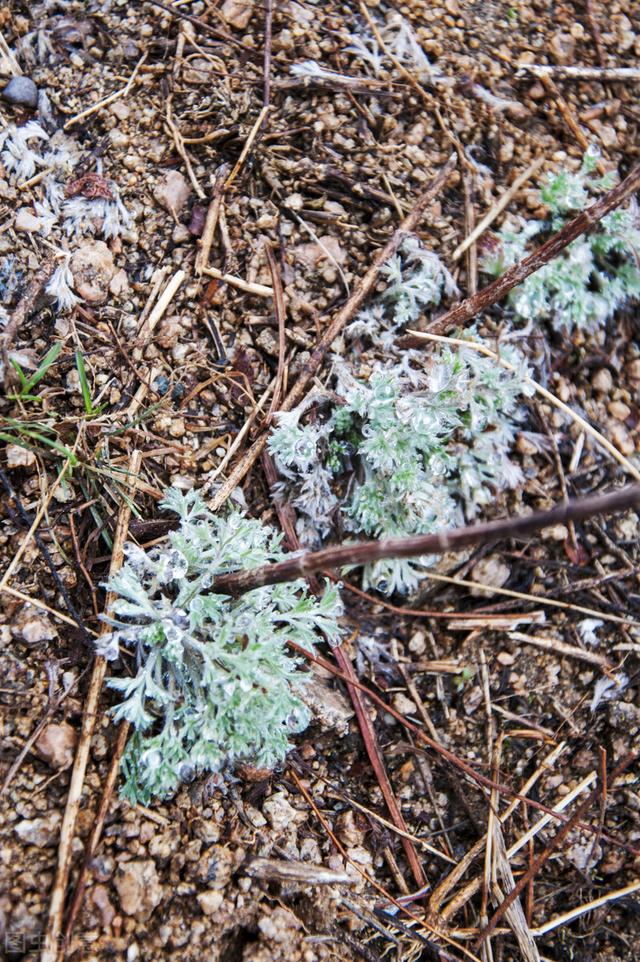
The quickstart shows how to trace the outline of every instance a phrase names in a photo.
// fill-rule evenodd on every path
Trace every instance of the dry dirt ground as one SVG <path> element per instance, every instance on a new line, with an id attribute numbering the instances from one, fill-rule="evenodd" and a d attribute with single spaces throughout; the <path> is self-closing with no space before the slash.
<path id="1" fill-rule="evenodd" d="M 50 100 L 48 132 L 63 127 L 82 159 L 74 174 L 114 182 L 132 222 L 97 250 L 88 239 L 68 239 L 69 249 L 93 261 L 81 274 L 84 300 L 72 313 L 57 314 L 36 284 L 39 270 L 61 239 L 33 231 L 40 184 L 21 188 L 0 168 L 0 296 L 10 316 L 36 281 L 35 294 L 11 346 L 27 373 L 59 341 L 63 348 L 34 391 L 39 401 L 2 399 L 3 476 L 12 487 L 0 522 L 1 584 L 0 703 L 3 709 L 0 934 L 7 959 L 37 958 L 44 941 L 62 818 L 92 660 L 62 589 L 87 629 L 96 629 L 116 518 L 125 498 L 129 452 L 144 453 L 136 510 L 146 524 L 158 518 L 157 499 L 168 484 L 217 490 L 262 427 L 259 413 L 214 476 L 277 370 L 278 342 L 271 298 L 195 273 L 207 209 L 225 177 L 229 180 L 207 262 L 255 286 L 272 284 L 263 242 L 275 245 L 287 299 L 286 371 L 290 384 L 332 316 L 420 192 L 457 147 L 466 159 L 428 210 L 417 232 L 447 263 L 468 229 L 538 156 L 544 170 L 583 153 L 574 128 L 623 176 L 638 161 L 638 84 L 558 81 L 554 90 L 514 66 L 523 63 L 635 66 L 640 55 L 640 12 L 632 0 L 397 3 L 430 59 L 455 83 L 420 92 L 387 61 L 376 82 L 346 46 L 369 29 L 358 2 L 274 2 L 267 114 L 262 120 L 266 15 L 260 2 L 19 2 L 1 5 L 3 76 L 22 70 Z M 380 750 L 427 883 L 425 892 L 403 907 L 391 902 L 419 889 L 379 788 L 344 686 L 325 672 L 315 682 L 318 722 L 300 737 L 287 765 L 272 773 L 241 771 L 223 787 L 200 778 L 165 803 L 133 809 L 114 794 L 67 951 L 67 958 L 228 962 L 466 958 L 601 962 L 639 959 L 640 806 L 637 763 L 612 780 L 613 767 L 640 747 L 638 517 L 630 512 L 449 560 L 440 570 L 459 579 L 493 579 L 530 599 L 473 593 L 464 585 L 433 581 L 419 599 L 394 601 L 442 611 L 495 611 L 496 621 L 486 624 L 414 617 L 349 594 L 350 653 L 361 679 L 468 765 L 510 787 L 549 807 L 594 793 L 581 821 L 551 853 L 521 894 L 521 915 L 502 919 L 484 948 L 474 942 L 501 898 L 553 841 L 561 823 L 551 822 L 509 856 L 501 855 L 539 821 L 542 813 L 522 802 L 497 831 L 492 811 L 504 815 L 510 798 L 493 797 L 435 751 L 423 752 L 393 716 L 370 706 Z M 640 414 L 637 308 L 629 308 L 601 338 L 564 339 L 545 331 L 547 385 L 633 458 L 638 449 Z M 588 442 L 579 458 L 580 430 L 548 404 L 531 405 L 529 427 L 555 439 L 541 452 L 521 438 L 517 456 L 527 475 L 524 489 L 495 505 L 499 516 L 606 489 L 625 477 L 621 468 Z M 71 893 L 102 794 L 117 735 L 102 694 L 72 851 Z M 241 482 L 251 515 L 278 524 L 260 461 Z M 289 68 L 308 59 L 355 79 L 353 83 L 300 80 Z M 608 674 L 626 674 L 628 687 L 590 711 L 595 684 Z M 551 601 L 602 611 L 595 647 L 576 631 L 586 614 Z M 511 212 L 536 214 L 535 176 L 510 201 Z M 2 126 L 35 117 L 33 105 L 1 102 Z M 455 274 L 463 294 L 479 281 L 471 258 L 460 259 Z M 370 14 L 380 25 L 395 12 L 388 3 L 370 0 Z M 83 356 L 92 412 L 82 394 L 75 352 Z M 350 883 L 322 883 L 319 867 L 351 876 Z M 516 632 L 498 620 L 499 612 L 523 613 Z M 556 925 L 557 916 L 596 900 L 596 907 Z M 52 486 L 71 451 L 75 467 L 62 485 Z M 481 322 L 492 332 L 502 316 L 498 305 Z M 39 509 L 39 542 L 26 536 Z M 489 827 L 494 844 L 495 872 L 484 840 Z M 152 527 L 137 527 L 144 541 L 156 536 Z"/>

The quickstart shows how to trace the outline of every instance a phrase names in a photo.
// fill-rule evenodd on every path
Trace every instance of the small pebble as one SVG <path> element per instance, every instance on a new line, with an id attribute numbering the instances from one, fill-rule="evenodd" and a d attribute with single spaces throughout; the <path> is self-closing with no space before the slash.
<path id="1" fill-rule="evenodd" d="M 154 191 L 154 197 L 157 203 L 175 216 L 179 215 L 185 206 L 189 197 L 191 190 L 189 183 L 179 171 L 175 170 L 169 170 L 164 176 L 159 183 Z"/>
<path id="2" fill-rule="evenodd" d="M 22 208 L 17 211 L 14 223 L 14 227 L 17 232 L 32 233 L 36 233 L 42 228 L 42 223 L 39 218 L 34 215 L 28 208 Z"/>
<path id="3" fill-rule="evenodd" d="M 628 405 L 621 401 L 613 401 L 608 404 L 608 410 L 612 417 L 619 421 L 626 421 L 629 417 L 631 413 L 631 410 Z"/>
<path id="4" fill-rule="evenodd" d="M 415 715 L 417 710 L 416 705 L 414 702 L 402 693 L 399 693 L 393 696 L 393 706 L 397 712 L 403 715 Z"/>
<path id="5" fill-rule="evenodd" d="M 213 891 L 206 891 L 197 895 L 197 900 L 203 913 L 207 916 L 212 915 L 219 910 L 222 905 L 224 898 L 221 892 Z"/>
<path id="6" fill-rule="evenodd" d="M 510 666 L 514 664 L 515 658 L 513 654 L 509 652 L 505 651 L 498 652 L 498 654 L 496 659 L 500 665 L 505 666 Z"/>
<path id="7" fill-rule="evenodd" d="M 74 728 L 65 721 L 61 724 L 50 724 L 45 727 L 35 743 L 34 747 L 38 756 L 54 769 L 63 770 L 70 767 L 74 759 L 77 740 L 77 734 Z"/>
<path id="8" fill-rule="evenodd" d="M 102 304 L 107 300 L 110 283 L 116 273 L 116 269 L 111 251 L 103 241 L 86 240 L 75 252 L 71 261 L 70 267 L 74 280 L 75 289 L 78 295 L 89 304 Z"/>
<path id="9" fill-rule="evenodd" d="M 6 464 L 8 468 L 32 467 L 36 462 L 36 458 L 33 452 L 17 444 L 10 444 L 5 448 Z"/>
<path id="10" fill-rule="evenodd" d="M 244 30 L 248 25 L 253 12 L 253 0 L 225 0 L 221 10 L 222 17 L 228 25 L 238 30 Z"/>
<path id="11" fill-rule="evenodd" d="M 603 394 L 607 394 L 613 389 L 613 379 L 609 370 L 605 368 L 601 368 L 591 377 L 591 383 L 594 390 Z"/>
<path id="12" fill-rule="evenodd" d="M 14 105 L 35 109 L 38 104 L 38 89 L 34 81 L 27 77 L 23 76 L 17 76 L 12 78 L 2 91 L 1 95 L 4 100 Z"/>
<path id="13" fill-rule="evenodd" d="M 46 816 L 33 819 L 26 819 L 15 825 L 14 832 L 23 843 L 43 848 L 56 845 L 58 841 L 59 829 L 62 818 L 61 812 L 52 810 Z"/>
<path id="14" fill-rule="evenodd" d="M 488 587 L 502 587 L 508 580 L 510 576 L 510 569 L 497 555 L 491 555 L 482 559 L 475 564 L 472 570 L 472 580 Z M 492 593 L 476 588 L 471 588 L 471 594 L 476 597 L 486 597 Z"/>
<path id="15" fill-rule="evenodd" d="M 628 363 L 626 368 L 629 378 L 633 380 L 640 380 L 640 358 L 638 358 Z"/>
<path id="16" fill-rule="evenodd" d="M 159 375 L 155 380 L 152 386 L 154 391 L 161 395 L 165 395 L 169 389 L 170 383 L 168 378 L 164 375 Z"/>
<path id="17" fill-rule="evenodd" d="M 154 862 L 150 860 L 135 860 L 120 865 L 117 872 L 114 883 L 119 897 L 120 908 L 125 914 L 136 917 L 141 920 L 147 920 L 162 899 L 163 892 Z"/>

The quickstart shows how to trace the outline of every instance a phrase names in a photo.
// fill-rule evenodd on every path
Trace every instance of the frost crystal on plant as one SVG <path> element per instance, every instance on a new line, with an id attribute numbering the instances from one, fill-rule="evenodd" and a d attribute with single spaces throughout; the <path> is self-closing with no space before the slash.
<path id="1" fill-rule="evenodd" d="M 135 653 L 136 669 L 132 677 L 110 679 L 109 685 L 123 695 L 113 717 L 129 721 L 135 730 L 123 760 L 126 797 L 143 802 L 154 796 L 167 796 L 179 786 L 186 770 L 217 772 L 242 760 L 267 768 L 283 759 L 289 747 L 288 735 L 306 728 L 310 716 L 301 696 L 306 678 L 286 645 L 290 640 L 310 651 L 323 635 L 332 645 L 340 642 L 341 631 L 336 621 L 342 609 L 337 588 L 329 585 L 321 599 L 308 595 L 304 581 L 258 588 L 235 599 L 215 593 L 215 575 L 283 559 L 278 537 L 261 523 L 234 512 L 225 518 L 212 515 L 195 492 L 184 494 L 171 488 L 162 505 L 179 516 L 179 529 L 169 534 L 169 545 L 146 552 L 134 545 L 126 546 L 126 563 L 107 585 L 118 597 L 108 618 L 112 631 L 98 640 L 98 652 L 108 659 L 117 658 L 121 646 Z"/>
<path id="2" fill-rule="evenodd" d="M 601 327 L 627 302 L 640 298 L 640 269 L 638 265 L 640 250 L 640 221 L 636 204 L 632 202 L 626 209 L 618 209 L 605 216 L 594 230 L 578 238 L 566 247 L 562 254 L 545 265 L 510 293 L 508 302 L 517 319 L 529 322 L 548 319 L 557 330 L 571 332 L 576 329 L 594 330 Z M 594 151 L 588 151 L 578 172 L 562 171 L 549 177 L 541 192 L 541 199 L 549 211 L 549 220 L 545 222 L 520 221 L 507 224 L 498 235 L 498 244 L 483 261 L 483 269 L 496 277 L 525 256 L 531 238 L 540 233 L 558 230 L 567 218 L 586 207 L 597 192 L 612 186 L 612 177 L 594 177 L 597 157 Z"/>

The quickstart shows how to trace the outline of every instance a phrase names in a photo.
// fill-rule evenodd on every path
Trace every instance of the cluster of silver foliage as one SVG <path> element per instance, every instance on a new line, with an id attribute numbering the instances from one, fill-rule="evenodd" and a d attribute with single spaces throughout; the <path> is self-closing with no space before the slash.
<path id="1" fill-rule="evenodd" d="M 197 494 L 170 489 L 161 505 L 179 516 L 179 529 L 170 533 L 167 544 L 147 552 L 132 543 L 125 546 L 126 563 L 106 586 L 118 596 L 106 620 L 112 630 L 97 641 L 98 653 L 114 661 L 123 649 L 134 653 L 135 667 L 131 677 L 112 677 L 108 684 L 123 696 L 113 715 L 118 720 L 126 719 L 135 729 L 122 763 L 125 776 L 124 794 L 133 801 L 147 801 L 153 796 L 166 796 L 198 772 L 219 772 L 239 761 L 270 768 L 284 757 L 289 747 L 289 736 L 306 728 L 310 715 L 301 695 L 308 675 L 299 669 L 299 659 L 290 653 L 289 641 L 311 652 L 320 639 L 336 645 L 342 636 L 338 621 L 342 609 L 337 586 L 329 584 L 321 598 L 308 593 L 305 581 L 257 588 L 235 599 L 215 592 L 215 578 L 219 574 L 256 567 L 283 559 L 279 536 L 259 522 L 234 511 L 223 518 L 211 513 Z"/>
<path id="2" fill-rule="evenodd" d="M 348 338 L 365 338 L 390 360 L 377 363 L 367 379 L 353 375 L 342 359 L 334 360 L 334 389 L 341 403 L 313 394 L 295 410 L 281 414 L 268 444 L 284 479 L 276 494 L 291 501 L 297 511 L 299 536 L 304 545 L 317 546 L 330 536 L 343 531 L 379 538 L 432 533 L 473 517 L 493 500 L 497 491 L 518 486 L 522 472 L 508 457 L 521 411 L 521 395 L 530 393 L 524 361 L 513 348 L 501 349 L 505 359 L 515 366 L 515 374 L 470 347 L 453 349 L 448 346 L 429 356 L 411 351 L 393 353 L 399 331 L 456 289 L 452 278 L 437 257 L 412 236 L 383 270 L 388 284 L 378 301 L 358 315 L 347 331 Z M 366 567 L 363 582 L 386 593 L 413 589 L 432 559 L 425 557 L 413 560 L 383 560 Z"/>

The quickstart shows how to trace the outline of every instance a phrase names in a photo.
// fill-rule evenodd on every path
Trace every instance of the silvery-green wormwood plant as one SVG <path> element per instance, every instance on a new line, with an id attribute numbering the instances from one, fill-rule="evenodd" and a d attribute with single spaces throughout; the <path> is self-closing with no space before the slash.
<path id="1" fill-rule="evenodd" d="M 178 514 L 179 527 L 169 535 L 167 544 L 147 552 L 131 543 L 125 547 L 126 564 L 106 585 L 118 596 L 106 620 L 113 630 L 98 641 L 98 652 L 110 660 L 118 658 L 122 648 L 134 652 L 135 674 L 108 680 L 123 698 L 112 714 L 116 720 L 126 719 L 135 729 L 123 757 L 124 795 L 133 802 L 168 796 L 198 772 L 224 772 L 240 761 L 270 768 L 286 756 L 290 734 L 303 730 L 310 720 L 303 689 L 308 676 L 288 647 L 289 640 L 310 651 L 319 640 L 339 644 L 341 604 L 337 587 L 327 586 L 321 598 L 309 594 L 303 581 L 258 588 L 235 599 L 215 592 L 215 575 L 254 568 L 283 558 L 279 537 L 260 523 L 234 511 L 222 517 L 211 513 L 196 493 L 170 489 L 161 506 Z M 278 495 L 294 500 L 302 543 L 317 545 L 339 529 L 371 537 L 429 533 L 474 516 L 499 490 L 520 484 L 521 472 L 507 457 L 520 413 L 526 365 L 513 349 L 504 351 L 518 368 L 515 375 L 471 349 L 443 350 L 426 361 L 415 351 L 393 358 L 394 335 L 445 294 L 456 292 L 453 280 L 438 258 L 411 237 L 383 270 L 387 285 L 378 302 L 358 315 L 347 333 L 393 356 L 392 362 L 376 365 L 368 381 L 354 376 L 340 360 L 333 365 L 339 405 L 311 395 L 298 409 L 282 415 L 269 443 L 285 480 Z M 364 583 L 387 593 L 412 589 L 432 559 L 381 561 L 364 570 Z M 306 413 L 314 406 L 316 419 L 306 424 Z"/>
<path id="2" fill-rule="evenodd" d="M 268 769 L 284 758 L 289 748 L 289 735 L 307 728 L 310 715 L 303 698 L 307 676 L 288 647 L 289 640 L 310 651 L 319 640 L 338 645 L 342 634 L 338 622 L 342 609 L 337 586 L 328 585 L 320 598 L 308 593 L 305 581 L 258 588 L 234 599 L 214 592 L 217 574 L 258 566 L 283 559 L 279 536 L 259 522 L 234 511 L 222 518 L 211 513 L 196 493 L 169 489 L 161 506 L 178 514 L 179 528 L 169 534 L 168 544 L 146 551 L 131 543 L 125 547 L 126 563 L 107 585 L 118 597 L 105 619 L 113 630 L 98 640 L 98 653 L 111 660 L 118 658 L 122 648 L 133 653 L 136 672 L 130 677 L 111 677 L 108 682 L 123 698 L 112 714 L 116 720 L 126 719 L 134 729 L 121 763 L 125 780 L 122 794 L 134 803 L 167 796 L 199 772 L 222 772 L 242 760 Z"/>
<path id="3" fill-rule="evenodd" d="M 365 376 L 358 376 L 356 351 L 349 369 L 342 358 L 334 358 L 332 394 L 312 393 L 293 411 L 280 413 L 268 443 L 283 480 L 276 488 L 276 496 L 291 503 L 297 511 L 297 532 L 302 544 L 316 548 L 330 538 L 342 538 L 344 534 L 381 538 L 433 533 L 473 517 L 494 500 L 496 492 L 520 485 L 522 473 L 508 455 L 523 413 L 521 397 L 530 394 L 525 361 L 511 345 L 501 345 L 501 353 L 516 369 L 514 373 L 472 349 L 473 332 L 467 334 L 471 346 L 453 349 L 447 346 L 430 355 L 411 350 L 397 351 L 397 335 L 425 311 L 439 303 L 443 295 L 456 293 L 454 281 L 440 260 L 414 237 L 409 237 L 382 271 L 387 285 L 373 304 L 361 312 L 346 331 L 347 337 L 368 343 L 372 351 L 387 359 L 373 364 Z M 363 585 L 388 594 L 414 589 L 434 559 L 381 560 L 364 568 Z"/>
<path id="4" fill-rule="evenodd" d="M 596 228 L 569 244 L 563 252 L 530 276 L 510 293 L 507 302 L 515 320 L 527 322 L 549 321 L 557 331 L 572 333 L 576 328 L 592 332 L 602 328 L 620 308 L 640 297 L 640 221 L 636 202 L 632 201 L 628 207 L 615 210 L 602 218 Z M 483 259 L 482 266 L 487 273 L 497 277 L 527 254 L 531 239 L 540 236 L 543 240 L 551 232 L 558 230 L 568 218 L 587 207 L 598 193 L 613 186 L 615 175 L 596 176 L 597 152 L 591 148 L 585 155 L 580 169 L 575 172 L 563 170 L 549 176 L 540 193 L 540 200 L 550 213 L 544 222 L 513 218 L 498 234 L 492 251 Z"/>

